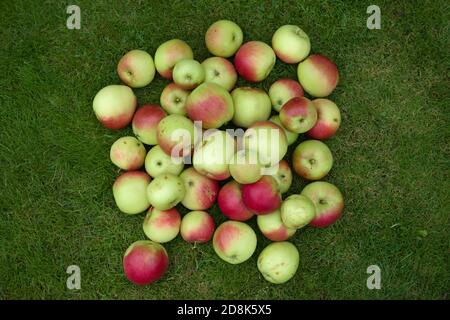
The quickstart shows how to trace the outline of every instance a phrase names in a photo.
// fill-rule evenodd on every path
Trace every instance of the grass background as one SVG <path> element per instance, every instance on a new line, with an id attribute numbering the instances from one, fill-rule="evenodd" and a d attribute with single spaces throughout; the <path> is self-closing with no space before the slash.
<path id="1" fill-rule="evenodd" d="M 36 1 L 4 1 L 0 2 L 0 158 L 0 298 L 125 299 L 227 298 L 271 299 L 405 299 L 448 299 L 449 285 L 449 110 L 449 5 L 447 1 L 348 1 L 342 2 L 294 1 L 173 1 L 163 4 L 153 1 L 79 1 L 72 2 Z M 143 215 L 130 217 L 120 213 L 114 204 L 111 186 L 119 171 L 109 162 L 109 147 L 117 138 L 131 133 L 131 129 L 114 132 L 103 128 L 96 120 L 92 110 L 92 98 L 102 86 L 120 82 L 115 70 L 117 62 L 124 53 L 135 48 L 145 49 L 153 55 L 159 44 L 172 38 L 182 38 L 190 44 L 197 59 L 201 61 L 209 56 L 204 44 L 204 35 L 210 23 L 223 18 L 234 20 L 243 28 L 245 40 L 260 40 L 270 43 L 273 32 L 283 24 L 298 24 L 311 36 L 312 52 L 320 52 L 332 58 L 340 69 L 340 84 L 331 97 L 341 108 L 343 122 L 337 136 L 326 142 L 335 156 L 335 166 L 325 180 L 336 184 L 346 196 L 346 207 L 343 219 L 325 230 L 304 228 L 292 240 L 299 249 L 301 257 L 300 267 L 294 278 L 284 285 L 275 286 L 263 280 L 256 267 L 257 254 L 270 242 L 258 234 L 258 250 L 249 261 L 237 266 L 227 264 L 216 256 L 210 244 L 194 247 L 183 242 L 180 237 L 165 245 L 171 260 L 170 268 L 162 280 L 148 287 L 137 287 L 128 282 L 122 273 L 121 256 L 130 243 L 145 237 L 141 229 Z M 140 103 L 158 103 L 160 93 L 167 82 L 158 76 L 148 87 L 135 91 Z M 295 77 L 296 67 L 278 62 L 269 77 L 257 86 L 267 89 L 279 77 Z M 81 266 L 82 290 L 72 292 L 66 288 L 66 268 L 73 264 Z M 367 267 L 373 263 L 381 267 L 382 290 L 367 290 Z M 372 4 L 381 6 L 382 30 L 368 30 L 366 8 Z M 68 30 L 66 8 L 71 3 L 81 7 L 81 30 Z M 297 177 L 289 193 L 298 193 L 307 183 Z M 215 206 L 211 211 L 217 223 L 224 220 Z"/>

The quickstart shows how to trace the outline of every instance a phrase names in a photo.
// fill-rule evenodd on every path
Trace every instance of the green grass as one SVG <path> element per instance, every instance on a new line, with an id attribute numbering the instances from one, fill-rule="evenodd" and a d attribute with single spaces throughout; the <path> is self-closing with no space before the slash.
<path id="1" fill-rule="evenodd" d="M 449 124 L 449 4 L 445 1 L 377 1 L 382 13 L 382 30 L 368 30 L 366 9 L 373 1 L 322 2 L 321 1 L 235 1 L 224 4 L 208 1 L 177 1 L 162 5 L 133 1 L 107 2 L 76 1 L 82 12 L 81 30 L 67 30 L 66 2 L 0 2 L 0 74 L 0 245 L 0 298 L 124 299 L 231 298 L 267 299 L 399 299 L 449 299 L 449 187 Z M 289 283 L 277 286 L 265 282 L 256 267 L 257 255 L 268 242 L 258 233 L 258 250 L 250 260 L 240 265 L 228 265 L 216 256 L 210 244 L 193 247 L 179 237 L 166 245 L 171 261 L 169 270 L 161 281 L 146 287 L 136 287 L 127 281 L 122 272 L 121 257 L 129 244 L 145 237 L 141 229 L 143 215 L 129 217 L 119 212 L 114 203 L 111 186 L 119 171 L 109 162 L 109 146 L 119 137 L 131 133 L 130 129 L 115 132 L 102 128 L 92 112 L 92 98 L 102 86 L 119 82 L 115 69 L 119 58 L 130 49 L 141 48 L 153 54 L 160 43 L 175 37 L 188 41 L 199 61 L 209 56 L 204 44 L 204 34 L 211 23 L 222 18 L 232 19 L 243 28 L 246 40 L 261 40 L 268 43 L 277 27 L 287 23 L 300 25 L 310 36 L 313 50 L 333 58 L 340 70 L 340 84 L 331 97 L 341 107 L 343 122 L 337 136 L 326 142 L 335 156 L 335 166 L 325 180 L 336 184 L 346 196 L 346 208 L 343 218 L 334 226 L 324 229 L 304 228 L 291 240 L 299 248 L 301 259 L 299 271 Z M 141 103 L 158 103 L 160 92 L 167 82 L 158 76 L 148 87 L 135 91 Z M 278 62 L 268 79 L 257 85 L 266 89 L 279 77 L 295 77 L 296 67 Z M 66 288 L 66 268 L 73 264 L 81 266 L 82 290 L 72 292 Z M 373 264 L 379 265 L 382 272 L 382 290 L 368 290 L 366 268 Z M 289 193 L 298 193 L 307 182 L 297 177 Z M 224 220 L 215 206 L 211 211 L 217 223 Z M 420 230 L 427 230 L 428 236 L 420 237 Z"/>

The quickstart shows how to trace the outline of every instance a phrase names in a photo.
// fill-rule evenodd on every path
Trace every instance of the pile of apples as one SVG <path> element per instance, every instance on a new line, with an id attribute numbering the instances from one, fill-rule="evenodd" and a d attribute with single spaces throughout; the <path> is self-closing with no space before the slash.
<path id="1" fill-rule="evenodd" d="M 124 55 L 118 63 L 117 72 L 124 85 L 111 85 L 99 90 L 93 101 L 93 109 L 98 120 L 108 129 L 121 129 L 131 124 L 135 136 L 123 137 L 114 142 L 110 150 L 111 161 L 124 172 L 113 183 L 113 196 L 120 211 L 130 215 L 147 212 L 143 224 L 143 230 L 148 240 L 137 241 L 129 246 L 123 257 L 124 274 L 132 282 L 139 285 L 149 284 L 161 278 L 167 269 L 169 261 L 167 252 L 161 244 L 171 241 L 180 233 L 185 242 L 199 244 L 211 241 L 215 251 L 220 258 L 231 264 L 239 264 L 249 259 L 255 251 L 257 244 L 256 232 L 245 222 L 255 216 L 260 232 L 273 242 L 262 250 L 257 260 L 257 267 L 265 279 L 276 284 L 287 282 L 296 273 L 299 263 L 298 249 L 287 240 L 304 226 L 323 227 L 331 225 L 342 215 L 344 205 L 343 196 L 336 186 L 324 181 L 315 181 L 324 178 L 332 168 L 333 156 L 326 144 L 321 141 L 333 136 L 339 128 L 341 120 L 340 111 L 334 102 L 324 98 L 334 90 L 338 82 L 338 69 L 330 59 L 320 54 L 310 54 L 310 39 L 300 27 L 293 25 L 283 25 L 273 34 L 272 47 L 260 41 L 250 41 L 243 44 L 243 32 L 237 24 L 228 20 L 220 20 L 210 26 L 205 35 L 206 47 L 213 56 L 200 63 L 194 59 L 193 51 L 186 42 L 178 39 L 169 40 L 158 47 L 153 57 L 143 50 L 133 50 Z M 298 64 L 298 80 L 281 78 L 272 84 L 268 93 L 261 89 L 252 87 L 235 87 L 238 75 L 250 82 L 260 82 L 268 76 L 278 57 L 283 63 Z M 156 71 L 163 77 L 170 81 L 161 93 L 160 104 L 146 104 L 137 108 L 137 100 L 132 89 L 147 86 L 154 79 Z M 289 190 L 292 182 L 292 171 L 285 157 L 289 146 L 297 141 L 299 134 L 305 134 L 311 138 L 297 145 L 293 153 L 292 164 L 294 172 L 303 178 L 313 181 L 302 190 L 284 199 L 282 195 Z M 229 219 L 216 228 L 213 217 L 206 211 L 217 202 L 222 213 Z M 236 127 L 237 136 L 220 128 L 231 123 Z M 176 207 L 179 203 L 191 211 L 182 217 Z M 305 98 L 304 91 L 316 100 Z M 234 55 L 234 64 L 228 59 Z M 147 153 L 145 145 L 152 146 Z"/>

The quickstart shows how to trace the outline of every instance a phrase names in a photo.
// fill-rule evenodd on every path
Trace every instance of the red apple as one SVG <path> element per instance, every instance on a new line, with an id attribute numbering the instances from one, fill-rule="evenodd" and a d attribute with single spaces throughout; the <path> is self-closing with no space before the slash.
<path id="1" fill-rule="evenodd" d="M 331 94 L 331 93 L 335 88 L 338 82 L 339 76 L 337 66 L 328 58 L 319 54 L 314 54 L 309 57 L 298 65 L 298 70 L 297 70 L 299 81 L 306 92 L 315 97 L 325 97 Z"/>
<path id="2" fill-rule="evenodd" d="M 286 78 L 282 78 L 274 82 L 269 89 L 269 94 L 273 108 L 279 112 L 284 104 L 291 99 L 295 97 L 300 97 L 304 96 L 304 92 L 302 86 L 297 81 L 290 79 Z"/>
<path id="3" fill-rule="evenodd" d="M 144 163 L 146 155 L 146 151 L 144 146 L 139 140 L 134 137 L 126 136 L 127 137 L 122 137 L 115 141 L 111 147 L 110 152 L 110 158 L 113 163 L 118 167 L 124 170 L 136 170 L 140 168 Z"/>
<path id="4" fill-rule="evenodd" d="M 160 210 L 153 207 L 148 210 L 148 212 L 143 223 L 143 230 L 146 236 L 151 240 L 159 243 L 163 243 L 168 242 L 174 239 L 178 234 L 180 230 L 181 217 L 178 211 L 174 208 L 166 210 Z"/>
<path id="5" fill-rule="evenodd" d="M 316 123 L 314 127 L 307 132 L 310 137 L 321 140 L 327 139 L 331 137 L 335 134 L 339 127 L 341 122 L 341 115 L 339 109 L 335 103 L 327 99 L 316 99 L 312 101 L 317 111 L 318 118 Z"/>
<path id="6" fill-rule="evenodd" d="M 280 207 L 281 203 L 281 195 L 279 191 L 279 187 L 277 181 L 270 176 L 264 176 L 256 182 L 251 184 L 247 184 L 242 186 L 242 198 L 245 205 L 249 209 L 257 214 L 267 214 L 276 210 Z"/>
<path id="7" fill-rule="evenodd" d="M 225 216 L 232 220 L 243 221 L 248 220 L 253 217 L 254 213 L 247 208 L 243 203 L 241 189 L 241 185 L 234 181 L 230 181 L 221 188 L 218 197 L 218 204 L 221 211 Z"/>
<path id="8" fill-rule="evenodd" d="M 177 39 L 172 39 L 161 44 L 156 50 L 154 58 L 154 62 L 156 69 L 161 76 L 169 80 L 172 80 L 172 74 L 173 68 L 176 63 L 184 59 L 193 59 L 193 54 L 192 50 L 189 45 L 185 42 L 181 40 Z"/>
<path id="9" fill-rule="evenodd" d="M 182 218 L 181 224 L 181 228 L 180 232 L 183 239 L 188 242 L 193 243 L 206 243 L 211 239 L 214 232 L 215 226 L 213 218 L 205 211 L 191 211 Z"/>
<path id="10" fill-rule="evenodd" d="M 186 193 L 181 203 L 187 208 L 191 210 L 205 210 L 210 208 L 214 203 L 217 197 L 219 190 L 219 186 L 217 181 L 209 178 L 197 172 L 192 166 L 181 173 L 180 178 L 183 180 L 186 191 Z"/>
<path id="11" fill-rule="evenodd" d="M 157 126 L 162 118 L 163 118 L 167 115 L 162 108 L 157 105 L 148 104 L 141 107 L 137 110 L 133 118 L 132 123 L 133 132 L 139 140 L 148 145 L 153 145 L 157 144 Z"/>
<path id="12" fill-rule="evenodd" d="M 270 46 L 263 42 L 259 41 L 250 41 L 241 46 L 237 52 L 234 61 L 237 72 L 246 80 L 250 82 L 259 82 L 263 80 L 268 76 L 276 62 L 276 57 L 274 52 Z"/>
<path id="13" fill-rule="evenodd" d="M 260 230 L 264 236 L 273 241 L 284 241 L 288 239 L 294 235 L 297 229 L 286 227 L 283 223 L 281 219 L 281 214 L 280 210 L 276 210 L 273 212 L 268 214 L 262 215 L 257 215 L 257 224 Z"/>
<path id="14" fill-rule="evenodd" d="M 297 133 L 302 133 L 306 132 L 312 128 L 316 124 L 317 118 L 317 113 L 316 109 L 313 104 L 308 98 L 304 97 L 295 97 L 285 103 L 281 109 L 279 114 L 280 120 L 283 126 L 290 131 Z"/>

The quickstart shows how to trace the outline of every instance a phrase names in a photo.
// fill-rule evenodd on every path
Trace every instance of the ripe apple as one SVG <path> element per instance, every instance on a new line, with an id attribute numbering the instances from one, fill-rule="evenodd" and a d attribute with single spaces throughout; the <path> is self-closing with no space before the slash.
<path id="1" fill-rule="evenodd" d="M 252 228 L 243 222 L 235 221 L 226 221 L 219 226 L 216 230 L 213 237 L 213 248 L 218 256 L 225 261 L 231 264 L 239 264 L 249 259 L 255 251 L 257 243 L 257 238 L 255 233 Z"/>
<path id="2" fill-rule="evenodd" d="M 185 59 L 193 59 L 193 52 L 189 45 L 185 42 L 181 40 L 177 39 L 172 39 L 161 44 L 157 49 L 155 53 L 154 60 L 156 69 L 161 76 L 169 80 L 172 80 L 172 72 L 173 68 L 178 61 Z"/>
<path id="3" fill-rule="evenodd" d="M 175 158 L 190 155 L 192 151 L 194 143 L 194 125 L 192 121 L 186 117 L 176 114 L 171 114 L 162 119 L 157 126 L 157 141 L 163 151 L 170 156 Z"/>
<path id="4" fill-rule="evenodd" d="M 228 91 L 232 90 L 237 80 L 237 73 L 232 63 L 226 59 L 221 57 L 210 57 L 202 62 L 205 72 L 205 82 L 214 83 L 220 85 Z"/>
<path id="5" fill-rule="evenodd" d="M 217 197 L 219 190 L 219 186 L 217 181 L 209 178 L 199 173 L 192 167 L 191 167 L 181 172 L 180 178 L 183 180 L 186 192 L 184 197 L 181 203 L 187 208 L 191 210 L 205 210 L 210 208 L 214 203 Z"/>
<path id="6" fill-rule="evenodd" d="M 174 239 L 178 234 L 180 230 L 181 221 L 181 217 L 178 211 L 174 208 L 167 210 L 159 210 L 155 208 L 150 208 L 144 220 L 143 225 L 143 230 L 146 236 L 151 240 L 155 242 L 162 243 L 168 242 Z"/>
<path id="7" fill-rule="evenodd" d="M 274 52 L 270 46 L 263 42 L 259 41 L 250 41 L 241 46 L 237 52 L 234 60 L 236 69 L 240 76 L 241 76 L 246 80 L 250 82 L 259 82 L 263 80 L 268 76 L 276 62 L 276 57 Z"/>
<path id="8" fill-rule="evenodd" d="M 331 93 L 335 88 L 338 82 L 339 76 L 337 66 L 328 58 L 319 54 L 314 54 L 309 57 L 298 65 L 297 73 L 299 81 L 306 92 L 315 97 L 325 97 L 331 94 Z"/>
<path id="9" fill-rule="evenodd" d="M 294 143 L 298 138 L 299 134 L 294 132 L 292 132 L 285 128 L 282 124 L 278 115 L 273 115 L 269 120 L 277 125 L 282 128 L 286 136 L 286 138 L 288 145 L 290 145 Z"/>
<path id="10" fill-rule="evenodd" d="M 142 241 L 137 241 L 130 245 L 126 251 L 123 258 L 123 266 L 124 272 L 129 281 L 138 285 L 144 285 L 149 284 L 161 278 L 167 269 L 168 267 L 169 261 L 167 253 L 163 246 L 157 243 L 147 240 L 140 240 Z"/>
<path id="11" fill-rule="evenodd" d="M 280 207 L 281 203 L 281 193 L 280 195 L 278 184 L 276 180 L 270 176 L 264 176 L 255 183 L 242 185 L 242 196 L 243 202 L 245 206 L 256 214 L 267 214 L 274 211 Z"/>
<path id="12" fill-rule="evenodd" d="M 233 123 L 238 126 L 247 128 L 256 122 L 266 120 L 270 117 L 271 109 L 271 102 L 269 97 L 265 91 L 259 88 L 245 87 L 241 87 L 233 90 L 231 94 L 234 106 L 234 111 Z"/>
<path id="13" fill-rule="evenodd" d="M 306 133 L 312 138 L 322 140 L 327 139 L 331 137 L 335 134 L 339 127 L 341 122 L 341 115 L 339 109 L 335 103 L 327 99 L 316 99 L 312 101 L 317 111 L 318 118 L 316 123 L 314 127 Z"/>
<path id="14" fill-rule="evenodd" d="M 184 59 L 176 63 L 173 70 L 173 81 L 177 84 L 184 89 L 190 90 L 195 88 L 205 80 L 205 71 L 202 65 L 198 61 L 191 59 Z"/>
<path id="15" fill-rule="evenodd" d="M 275 284 L 281 284 L 286 282 L 294 276 L 298 268 L 299 262 L 299 254 L 297 248 L 292 243 L 284 241 L 285 242 L 275 242 L 270 244 L 262 250 L 258 258 L 257 263 L 258 269 L 266 280 Z"/>
<path id="16" fill-rule="evenodd" d="M 182 88 L 178 85 L 174 83 L 169 83 L 163 90 L 161 94 L 160 101 L 162 107 L 167 113 L 172 114 L 185 115 L 187 114 L 186 109 L 186 101 L 188 96 L 190 92 Z"/>
<path id="17" fill-rule="evenodd" d="M 272 176 L 277 182 L 279 187 L 280 193 L 284 193 L 288 191 L 292 183 L 292 172 L 287 161 L 285 160 L 281 160 L 283 161 L 280 161 L 275 172 Z"/>
<path id="18" fill-rule="evenodd" d="M 294 235 L 297 229 L 293 228 L 289 228 L 284 225 L 281 219 L 281 213 L 279 209 L 278 209 L 273 212 L 263 215 L 257 215 L 257 224 L 260 230 L 264 236 L 273 241 L 284 241 L 288 239 Z"/>
<path id="19" fill-rule="evenodd" d="M 235 23 L 231 21 L 227 20 L 219 20 L 212 24 L 208 29 L 205 36 L 205 41 L 207 49 L 214 55 L 220 57 L 231 57 L 238 49 L 241 45 L 243 40 L 243 33 L 240 27 Z"/>
<path id="20" fill-rule="evenodd" d="M 184 163 L 178 158 L 174 159 L 168 155 L 163 151 L 159 145 L 156 145 L 151 148 L 147 154 L 145 161 L 145 169 L 148 174 L 153 178 L 165 173 L 169 173 L 175 175 L 179 175 L 184 167 Z"/>
<path id="21" fill-rule="evenodd" d="M 219 85 L 212 83 L 203 83 L 192 91 L 187 99 L 186 106 L 187 113 L 190 119 L 194 121 L 202 121 L 202 127 L 207 129 L 212 128 L 218 128 L 233 118 L 234 111 L 233 100 L 229 92 Z"/>
<path id="22" fill-rule="evenodd" d="M 315 227 L 325 227 L 332 224 L 342 216 L 344 205 L 344 200 L 342 194 L 337 187 L 330 183 L 321 181 L 317 181 L 309 184 L 302 190 L 301 194 L 312 200 L 315 205 L 316 212 L 315 217 L 309 224 Z"/>
<path id="23" fill-rule="evenodd" d="M 120 211 L 129 214 L 137 214 L 146 210 L 150 205 L 148 200 L 146 191 L 151 179 L 147 174 L 141 171 L 130 171 L 122 174 L 116 179 L 113 185 L 113 194 L 115 202 Z"/>
<path id="24" fill-rule="evenodd" d="M 218 204 L 221 211 L 225 216 L 232 220 L 243 221 L 248 220 L 254 216 L 254 213 L 247 208 L 244 204 L 242 199 L 241 186 L 240 184 L 233 180 L 227 183 L 220 189 L 218 197 Z"/>
<path id="25" fill-rule="evenodd" d="M 148 200 L 153 207 L 160 210 L 167 210 L 177 205 L 183 198 L 185 194 L 185 188 L 182 179 L 172 174 L 164 173 L 154 178 L 148 186 L 147 189 L 147 196 Z"/>
<path id="26" fill-rule="evenodd" d="M 257 181 L 262 177 L 262 173 L 261 166 L 259 163 L 257 155 L 255 151 L 242 149 L 236 152 L 230 162 L 229 166 L 229 170 L 231 175 L 238 183 L 242 184 L 246 184 L 253 183 Z"/>
<path id="27" fill-rule="evenodd" d="M 326 176 L 331 169 L 333 164 L 333 158 L 330 149 L 322 142 L 318 140 L 308 140 L 299 144 L 293 152 L 293 162 L 292 160 L 294 171 L 300 176 L 309 180 L 318 180 Z"/>
<path id="28" fill-rule="evenodd" d="M 157 126 L 161 119 L 167 115 L 160 106 L 148 104 L 138 108 L 133 118 L 132 123 L 133 132 L 140 141 L 148 145 L 153 145 L 157 144 Z"/>
<path id="29" fill-rule="evenodd" d="M 117 67 L 117 72 L 121 80 L 127 85 L 133 88 L 140 88 L 145 86 L 152 82 L 154 78 L 155 74 L 155 68 L 154 64 L 153 59 L 150 54 L 142 50 L 132 50 L 125 54 L 120 60 Z"/>
<path id="30" fill-rule="evenodd" d="M 309 54 L 311 46 L 309 37 L 301 28 L 295 25 L 284 25 L 277 29 L 272 38 L 272 46 L 276 54 L 279 59 L 286 63 L 293 64 L 298 63 L 306 58 Z"/>
<path id="31" fill-rule="evenodd" d="M 305 226 L 310 223 L 315 216 L 315 207 L 313 202 L 307 197 L 303 195 L 293 194 L 284 200 L 281 205 L 281 219 L 283 223 L 286 227 L 295 229 L 299 229 Z"/>
<path id="32" fill-rule="evenodd" d="M 123 85 L 109 85 L 99 91 L 94 98 L 93 103 L 93 109 L 96 116 L 103 126 L 110 129 L 120 129 L 126 127 L 132 120 L 137 104 L 137 100 L 131 88 Z"/>
<path id="33" fill-rule="evenodd" d="M 308 98 L 304 97 L 295 97 L 290 100 L 284 104 L 280 111 L 279 115 L 282 125 L 290 131 L 297 133 L 302 133 L 306 132 L 312 128 L 316 124 L 317 118 L 317 113 L 316 109 L 313 104 Z"/>
<path id="34" fill-rule="evenodd" d="M 191 211 L 182 218 L 181 224 L 181 228 L 180 232 L 183 239 L 190 243 L 205 243 L 209 241 L 212 237 L 214 232 L 215 226 L 213 218 L 205 211 Z"/>
<path id="35" fill-rule="evenodd" d="M 300 97 L 304 96 L 304 92 L 302 87 L 297 81 L 290 79 L 286 78 L 282 78 L 274 82 L 269 89 L 269 96 L 271 100 L 272 105 L 275 110 L 279 112 L 284 104 L 291 99 L 295 97 Z"/>
<path id="36" fill-rule="evenodd" d="M 144 162 L 146 155 L 146 151 L 144 146 L 139 140 L 135 138 L 130 136 L 120 138 L 114 142 L 110 149 L 110 158 L 113 164 L 114 164 L 121 169 L 126 170 L 135 170 L 141 168 Z"/>

